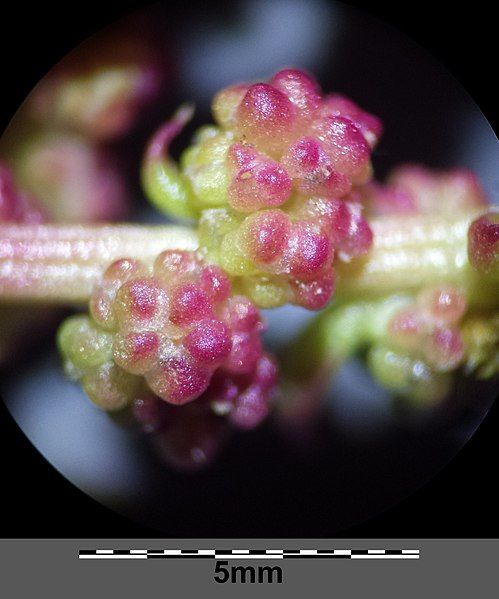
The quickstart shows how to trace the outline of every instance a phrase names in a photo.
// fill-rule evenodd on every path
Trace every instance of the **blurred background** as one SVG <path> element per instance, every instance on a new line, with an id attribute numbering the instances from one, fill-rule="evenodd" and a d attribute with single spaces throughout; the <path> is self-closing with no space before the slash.
<path id="1" fill-rule="evenodd" d="M 499 200 L 499 149 L 496 136 L 475 104 L 452 76 L 421 48 L 387 25 L 343 4 L 324 0 L 245 0 L 210 9 L 195 1 L 182 10 L 161 2 L 105 30 L 71 53 L 34 89 L 0 140 L 0 156 L 11 165 L 22 182 L 40 195 L 50 220 L 132 219 L 147 222 L 161 219 L 148 207 L 140 191 L 139 166 L 145 143 L 156 126 L 170 116 L 177 105 L 187 99 L 196 102 L 195 120 L 173 146 L 174 156 L 187 143 L 196 126 L 210 121 L 210 99 L 218 89 L 235 81 L 264 79 L 280 68 L 293 66 L 311 70 L 326 91 L 342 92 L 384 121 L 385 132 L 373 158 L 376 176 L 381 179 L 394 164 L 414 160 L 432 167 L 466 166 L 474 170 L 494 202 Z M 11 413 L 33 444 L 71 482 L 107 506 L 168 535 L 200 536 L 216 529 L 227 535 L 265 535 L 270 530 L 288 531 L 289 536 L 328 536 L 379 513 L 423 485 L 457 453 L 479 425 L 497 393 L 497 384 L 458 381 L 454 395 L 436 411 L 409 415 L 393 411 L 390 395 L 374 384 L 358 362 L 344 367 L 332 384 L 321 423 L 307 437 L 298 439 L 271 421 L 259 430 L 232 438 L 214 465 L 204 472 L 184 474 L 167 469 L 140 435 L 95 409 L 76 386 L 65 380 L 54 348 L 52 328 L 45 329 L 45 346 L 29 344 L 15 370 L 5 367 L 0 390 Z M 299 308 L 287 307 L 265 314 L 270 325 L 266 342 L 276 349 L 298 332 L 312 316 Z M 113 85 L 103 85 L 89 75 L 97 69 L 112 74 Z M 86 94 L 90 80 L 99 101 L 90 109 Z M 78 77 L 81 85 L 65 90 L 64 81 Z M 32 180 L 33 164 L 42 177 Z M 54 171 L 66 173 L 62 179 L 50 176 Z M 73 207 L 63 198 L 76 197 Z"/>

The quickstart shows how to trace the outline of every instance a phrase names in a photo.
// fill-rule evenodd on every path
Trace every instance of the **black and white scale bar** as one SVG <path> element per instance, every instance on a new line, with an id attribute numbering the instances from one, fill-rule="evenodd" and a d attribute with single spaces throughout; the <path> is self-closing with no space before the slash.
<path id="1" fill-rule="evenodd" d="M 389 559 L 420 559 L 420 549 L 81 549 L 79 553 L 79 559 L 212 559 L 221 560 L 236 559 L 240 560 L 255 559 L 263 559 L 268 560 L 279 559 Z"/>

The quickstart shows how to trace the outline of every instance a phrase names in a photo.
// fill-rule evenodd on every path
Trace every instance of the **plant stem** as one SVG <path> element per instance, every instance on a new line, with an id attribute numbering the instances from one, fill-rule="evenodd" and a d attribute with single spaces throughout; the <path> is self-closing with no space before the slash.
<path id="1" fill-rule="evenodd" d="M 0 225 L 0 299 L 7 302 L 40 301 L 61 304 L 87 302 L 95 285 L 108 265 L 119 258 L 130 257 L 149 262 L 162 251 L 169 249 L 193 250 L 197 248 L 197 236 L 190 228 L 169 225 L 159 226 L 122 225 L 16 225 Z"/>
<path id="2" fill-rule="evenodd" d="M 180 226 L 108 225 L 10 225 L 0 225 L 0 298 L 4 301 L 42 301 L 63 304 L 88 301 L 94 286 L 107 266 L 116 259 L 130 257 L 149 262 L 162 251 L 168 249 L 197 249 L 197 234 L 189 228 Z M 335 303 L 361 298 L 372 298 L 395 293 L 412 292 L 427 285 L 446 283 L 455 284 L 468 294 L 468 302 L 479 305 L 495 305 L 498 295 L 498 278 L 476 273 L 469 263 L 467 252 L 467 235 L 469 224 L 478 214 L 470 213 L 453 216 L 404 216 L 375 218 L 370 223 L 374 233 L 374 246 L 366 258 L 346 264 L 337 264 L 338 279 Z"/>
<path id="3" fill-rule="evenodd" d="M 382 217 L 374 219 L 370 222 L 374 235 L 373 247 L 365 259 L 350 264 L 339 264 L 337 269 L 338 275 L 336 299 L 340 301 L 381 296 L 392 293 L 413 292 L 425 286 L 446 283 L 455 285 L 467 294 L 469 303 L 487 306 L 496 304 L 499 290 L 497 278 L 484 276 L 476 272 L 471 266 L 468 259 L 468 240 L 467 235 L 469 226 L 477 215 L 477 211 L 454 216 L 428 215 Z"/>

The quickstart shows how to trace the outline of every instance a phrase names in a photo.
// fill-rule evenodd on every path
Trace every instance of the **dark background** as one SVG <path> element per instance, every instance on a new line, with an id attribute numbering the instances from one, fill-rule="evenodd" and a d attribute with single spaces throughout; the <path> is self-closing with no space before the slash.
<path id="1" fill-rule="evenodd" d="M 1 537 L 100 537 L 165 536 L 159 532 L 143 528 L 105 508 L 79 491 L 47 463 L 24 436 L 2 404 L 0 418 L 1 475 L 0 532 Z M 496 404 L 468 444 L 450 464 L 422 489 L 395 507 L 359 526 L 341 532 L 342 536 L 377 537 L 499 537 L 497 476 L 495 435 L 498 428 L 499 410 Z M 393 25 L 431 52 L 468 89 L 497 132 L 497 96 L 493 88 L 496 69 L 495 20 L 485 2 L 475 2 L 459 9 L 457 4 L 421 1 L 411 6 L 405 3 L 394 6 L 384 2 L 368 3 L 350 3 Z M 50 67 L 82 40 L 112 21 L 142 5 L 137 2 L 121 2 L 119 7 L 112 4 L 68 4 L 65 9 L 49 3 L 32 6 L 12 5 L 3 8 L 0 48 L 2 64 L 2 129 L 33 86 Z M 238 536 L 296 536 L 296 526 L 290 526 L 290 535 L 286 534 L 287 524 L 284 520 L 256 523 L 252 531 L 238 531 Z M 185 17 L 189 7 L 199 13 L 201 4 L 211 11 L 227 12 L 227 3 L 203 3 L 195 1 L 178 10 L 172 2 L 172 9 Z M 308 506 L 309 532 L 301 536 L 320 536 L 320 512 L 314 517 L 314 503 Z M 230 527 L 211 529 L 207 523 L 206 530 L 198 532 L 208 537 L 233 536 Z M 189 536 L 179 527 L 177 535 Z M 270 502 L 272 498 L 262 496 L 262 502 Z"/>

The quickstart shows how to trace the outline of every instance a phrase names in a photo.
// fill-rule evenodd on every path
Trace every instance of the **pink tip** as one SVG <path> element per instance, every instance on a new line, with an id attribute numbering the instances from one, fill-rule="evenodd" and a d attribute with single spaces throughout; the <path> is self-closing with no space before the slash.
<path id="1" fill-rule="evenodd" d="M 114 340 L 113 351 L 114 360 L 123 369 L 134 374 L 143 374 L 149 370 L 154 364 L 157 358 L 157 354 L 160 344 L 160 339 L 158 334 L 153 331 L 145 331 L 143 332 L 132 332 L 116 335 Z"/>
<path id="2" fill-rule="evenodd" d="M 477 177 L 471 170 L 464 168 L 457 168 L 440 174 L 442 187 L 447 188 L 449 196 L 452 196 L 452 200 L 455 205 L 461 208 L 478 208 L 482 206 L 487 206 L 489 202 L 484 190 L 481 185 Z"/>
<path id="3" fill-rule="evenodd" d="M 289 147 L 283 157 L 282 161 L 288 172 L 296 184 L 299 191 L 305 194 L 315 194 L 330 197 L 341 197 L 350 191 L 351 183 L 345 175 L 335 170 L 331 161 L 318 140 L 310 137 L 303 137 Z"/>
<path id="4" fill-rule="evenodd" d="M 232 346 L 229 329 L 221 322 L 217 320 L 204 320 L 197 323 L 195 328 L 188 334 L 184 340 L 184 345 L 191 355 L 199 362 L 206 364 L 214 364 L 221 363 L 229 354 Z"/>
<path id="5" fill-rule="evenodd" d="M 427 311 L 430 317 L 440 324 L 455 324 L 464 315 L 467 305 L 465 296 L 452 287 L 447 286 L 443 286 L 435 289 L 426 290 L 421 293 L 418 298 L 418 302 L 423 309 Z"/>
<path id="6" fill-rule="evenodd" d="M 261 423 L 266 417 L 269 410 L 268 403 L 262 390 L 256 385 L 252 385 L 239 395 L 235 402 L 234 408 L 230 414 L 230 420 L 232 424 L 241 429 L 245 430 L 249 430 L 253 429 Z"/>
<path id="7" fill-rule="evenodd" d="M 391 187 L 408 193 L 420 213 L 445 213 L 473 209 L 488 205 L 487 198 L 475 175 L 467 169 L 455 169 L 447 171 L 435 171 L 416 164 L 404 164 L 393 170 L 389 177 L 388 182 Z"/>
<path id="8" fill-rule="evenodd" d="M 452 370 L 458 366 L 462 360 L 464 355 L 464 348 L 460 334 L 457 330 L 445 328 L 439 328 L 429 337 L 426 346 L 426 357 L 433 366 L 441 371 L 445 371 Z"/>
<path id="9" fill-rule="evenodd" d="M 264 150 L 274 154 L 281 149 L 290 135 L 295 124 L 295 113 L 296 109 L 285 94 L 270 85 L 263 83 L 259 83 L 249 87 L 237 110 L 237 130 L 240 135 L 245 137 L 249 142 L 256 144 Z"/>
<path id="10" fill-rule="evenodd" d="M 234 209 L 244 212 L 251 212 L 264 207 L 271 207 L 280 205 L 288 199 L 291 193 L 292 186 L 291 181 L 285 169 L 277 162 L 257 152 L 252 148 L 239 144 L 233 144 L 229 151 L 229 159 L 235 167 L 236 171 L 229 186 L 228 193 L 229 202 Z"/>
<path id="11" fill-rule="evenodd" d="M 287 152 L 283 158 L 283 162 L 287 167 L 294 178 L 304 178 L 314 173 L 321 163 L 321 158 L 325 158 L 325 154 L 320 144 L 315 138 L 307 137 L 303 137 L 289 147 Z"/>
<path id="12" fill-rule="evenodd" d="M 370 154 L 370 149 L 364 137 L 361 132 L 350 119 L 338 116 L 339 117 L 325 117 L 316 121 L 312 125 L 312 132 L 323 144 L 325 150 L 334 168 L 344 174 L 353 177 L 362 173 L 365 169 L 369 162 Z"/>
<path id="13" fill-rule="evenodd" d="M 161 361 L 158 367 L 146 373 L 146 380 L 151 389 L 160 397 L 170 403 L 181 405 L 193 400 L 200 396 L 207 389 L 210 379 L 209 374 L 202 368 L 193 363 L 187 356 L 180 355 L 168 357 Z"/>
<path id="14" fill-rule="evenodd" d="M 145 360 L 150 358 L 156 354 L 159 346 L 159 337 L 155 332 L 150 331 L 146 332 L 141 332 L 129 333 L 127 336 L 127 340 L 131 347 L 131 360 L 136 361 Z"/>
<path id="15" fill-rule="evenodd" d="M 249 299 L 243 296 L 234 296 L 228 300 L 226 308 L 226 319 L 231 329 L 236 332 L 248 333 L 261 328 L 261 321 L 259 312 Z"/>
<path id="16" fill-rule="evenodd" d="M 264 354 L 257 363 L 255 379 L 258 384 L 262 389 L 267 390 L 271 389 L 277 383 L 278 371 L 278 367 L 276 361 L 267 354 Z"/>
<path id="17" fill-rule="evenodd" d="M 391 319 L 388 326 L 389 333 L 400 346 L 411 348 L 417 347 L 421 340 L 422 335 L 425 333 L 427 323 L 419 311 L 412 306 L 398 311 Z"/>
<path id="18" fill-rule="evenodd" d="M 178 250 L 166 250 L 157 257 L 154 263 L 154 273 L 171 284 L 175 282 L 175 278 L 182 277 L 194 273 L 199 266 L 199 262 L 193 252 Z"/>
<path id="19" fill-rule="evenodd" d="M 229 356 L 224 364 L 224 369 L 232 373 L 239 374 L 249 373 L 254 370 L 262 352 L 261 340 L 259 335 L 248 333 L 237 332 L 233 334 L 232 343 L 233 341 L 232 349 Z"/>
<path id="20" fill-rule="evenodd" d="M 209 318 L 212 314 L 212 307 L 208 295 L 198 285 L 191 283 L 187 283 L 176 288 L 172 297 L 172 303 L 170 319 L 174 324 L 181 325 L 189 324 L 205 318 Z"/>
<path id="21" fill-rule="evenodd" d="M 107 282 L 121 283 L 122 284 L 129 280 L 138 273 L 140 273 L 143 267 L 141 263 L 137 260 L 128 258 L 123 258 L 112 263 L 106 270 L 103 275 L 103 280 Z"/>
<path id="22" fill-rule="evenodd" d="M 318 82 L 310 75 L 301 70 L 293 69 L 286 69 L 280 71 L 274 75 L 270 82 L 271 85 L 286 94 L 290 101 L 301 110 L 308 112 L 315 110 L 319 105 L 321 97 L 321 92 Z"/>
<path id="23" fill-rule="evenodd" d="M 334 198 L 312 197 L 305 202 L 300 213 L 301 218 L 312 221 L 318 224 L 322 230 L 326 232 L 332 241 L 333 245 L 337 245 L 340 241 L 348 235 L 351 219 L 351 215 L 347 202 Z"/>
<path id="24" fill-rule="evenodd" d="M 145 274 L 143 265 L 137 260 L 125 258 L 113 262 L 106 270 L 103 275 L 101 283 L 97 287 L 91 297 L 90 302 L 90 311 L 94 319 L 102 326 L 107 326 L 107 328 L 114 326 L 114 315 L 113 304 L 116 298 L 117 293 L 122 285 L 143 273 Z"/>
<path id="25" fill-rule="evenodd" d="M 209 265 L 202 269 L 199 279 L 200 284 L 203 290 L 208 296 L 212 302 L 216 304 L 225 301 L 230 296 L 231 290 L 231 284 L 229 279 L 219 267 L 214 265 Z"/>
<path id="26" fill-rule="evenodd" d="M 372 147 L 375 145 L 381 136 L 383 129 L 381 120 L 375 116 L 363 110 L 356 104 L 345 96 L 338 94 L 333 94 L 325 97 L 322 102 L 321 113 L 325 115 L 346 117 L 352 121 L 361 132 L 368 144 Z"/>
<path id="27" fill-rule="evenodd" d="M 412 214 L 417 212 L 417 207 L 413 198 L 407 191 L 396 186 L 382 185 L 375 182 L 369 182 L 362 190 L 362 196 L 365 204 L 370 213 L 377 216 L 381 216 L 393 214 Z"/>
<path id="28" fill-rule="evenodd" d="M 247 219 L 249 222 L 245 223 L 245 235 L 250 254 L 253 260 L 264 264 L 273 262 L 282 255 L 287 246 L 291 225 L 288 216 L 283 212 L 279 210 L 271 210 L 267 211 L 263 211 Z"/>
<path id="29" fill-rule="evenodd" d="M 146 320 L 153 318 L 156 313 L 159 298 L 164 292 L 160 286 L 152 279 L 136 279 L 125 284 L 121 289 L 119 294 L 126 293 L 127 302 L 130 310 L 130 314 L 133 319 Z"/>
<path id="30" fill-rule="evenodd" d="M 194 111 L 194 107 L 190 105 L 183 105 L 175 112 L 172 118 L 156 131 L 149 143 L 146 152 L 146 161 L 155 161 L 168 157 L 169 147 L 172 141 L 181 131 L 184 127 L 192 118 Z"/>
<path id="31" fill-rule="evenodd" d="M 470 262 L 475 269 L 485 274 L 494 272 L 497 268 L 499 261 L 499 212 L 490 212 L 475 220 L 470 226 L 468 232 L 468 254 Z"/>
<path id="32" fill-rule="evenodd" d="M 371 248 L 373 240 L 373 236 L 372 231 L 367 221 L 362 215 L 362 207 L 356 203 L 348 203 L 348 207 L 350 215 L 348 228 L 346 236 L 340 240 L 337 246 L 340 258 L 347 261 L 353 258 L 365 255 Z"/>
<path id="33" fill-rule="evenodd" d="M 295 297 L 296 303 L 301 306 L 310 310 L 319 310 L 327 306 L 334 292 L 335 278 L 332 267 L 329 271 L 310 282 L 306 282 L 297 280 L 292 282 L 292 286 Z"/>
<path id="34" fill-rule="evenodd" d="M 332 261 L 333 251 L 330 240 L 326 234 L 316 231 L 314 226 L 306 222 L 294 223 L 290 241 L 290 247 L 292 248 L 291 271 L 294 275 L 300 277 L 313 275 L 324 268 L 326 265 Z"/>

